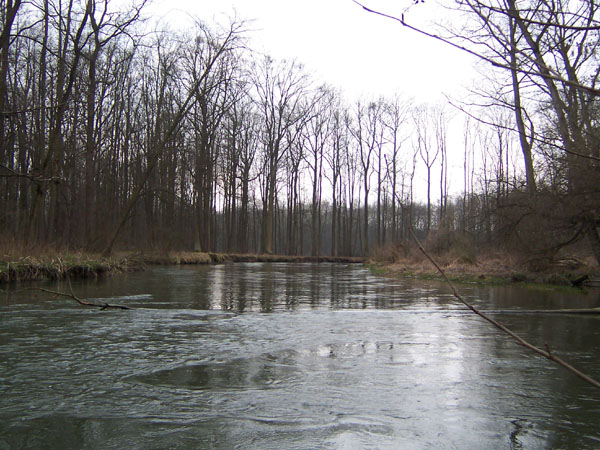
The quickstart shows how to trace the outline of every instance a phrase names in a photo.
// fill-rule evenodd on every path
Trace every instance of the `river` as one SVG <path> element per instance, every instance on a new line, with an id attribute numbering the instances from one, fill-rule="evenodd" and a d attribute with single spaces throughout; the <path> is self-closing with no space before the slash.
<path id="1" fill-rule="evenodd" d="M 101 310 L 79 306 L 73 300 L 11 286 L 0 302 L 0 449 L 168 449 L 187 448 L 226 449 L 600 449 L 600 391 L 549 361 L 528 352 L 456 302 L 444 284 L 419 280 L 394 280 L 374 275 L 360 265 L 239 263 L 213 266 L 154 267 L 147 271 L 73 283 L 73 290 L 81 297 L 129 305 L 132 310 Z M 537 314 L 531 310 L 600 306 L 600 291 L 564 292 L 460 285 L 464 297 L 536 345 L 545 346 L 594 378 L 600 378 L 600 317 L 565 314 Z M 69 291 L 65 282 L 31 285 Z"/>

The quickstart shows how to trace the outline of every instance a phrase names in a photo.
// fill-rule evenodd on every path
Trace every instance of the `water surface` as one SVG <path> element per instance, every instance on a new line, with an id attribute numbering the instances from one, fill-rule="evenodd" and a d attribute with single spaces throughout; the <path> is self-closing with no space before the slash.
<path id="1" fill-rule="evenodd" d="M 0 448 L 64 448 L 367 449 L 600 448 L 600 392 L 557 366 L 526 351 L 456 303 L 447 288 L 440 283 L 376 277 L 360 266 L 333 264 L 273 264 L 253 263 L 215 266 L 163 267 L 101 280 L 72 283 L 77 295 L 132 306 L 130 311 L 86 309 L 67 299 L 30 291 L 5 294 L 0 303 Z M 529 310 L 600 306 L 599 292 L 576 293 L 523 290 L 519 288 L 462 286 L 466 298 L 537 345 L 544 346 L 596 378 L 600 378 L 600 317 L 564 314 L 540 315 Z M 69 290 L 64 283 L 51 288 Z"/>

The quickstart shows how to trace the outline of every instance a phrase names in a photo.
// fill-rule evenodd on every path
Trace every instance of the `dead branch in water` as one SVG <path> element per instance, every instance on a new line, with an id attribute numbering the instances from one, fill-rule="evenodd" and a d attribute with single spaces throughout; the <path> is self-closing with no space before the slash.
<path id="1" fill-rule="evenodd" d="M 81 305 L 83 306 L 98 307 L 102 310 L 105 310 L 111 308 L 126 310 L 132 309 L 130 307 L 123 305 L 104 303 L 100 303 L 90 302 L 86 300 L 81 299 L 75 295 L 71 293 L 67 293 L 56 291 L 51 290 L 43 288 L 28 288 L 31 290 L 36 290 L 48 293 L 55 295 L 67 297 L 71 298 Z"/>
<path id="2" fill-rule="evenodd" d="M 440 274 L 451 289 L 454 297 L 470 310 L 494 326 L 510 336 L 520 345 L 552 361 L 565 368 L 583 380 L 600 389 L 600 383 L 577 369 L 562 359 L 552 353 L 547 343 L 545 345 L 545 350 L 538 347 L 530 343 L 511 330 L 501 323 L 495 320 L 486 314 L 480 311 L 464 299 L 458 292 L 454 285 L 447 276 L 444 271 L 431 255 L 426 251 L 414 232 L 413 228 L 409 224 L 409 230 L 419 249 L 424 255 L 435 267 Z"/>
<path id="3" fill-rule="evenodd" d="M 70 290 L 70 293 L 61 292 L 48 289 L 44 288 L 36 287 L 25 288 L 24 290 L 35 290 L 48 293 L 53 295 L 66 297 L 70 298 L 74 300 L 78 303 L 83 306 L 96 307 L 100 308 L 100 310 L 104 310 L 112 308 L 115 309 L 128 310 L 133 308 L 124 305 L 104 303 L 91 302 L 80 298 L 74 292 L 69 278 L 67 278 Z"/>

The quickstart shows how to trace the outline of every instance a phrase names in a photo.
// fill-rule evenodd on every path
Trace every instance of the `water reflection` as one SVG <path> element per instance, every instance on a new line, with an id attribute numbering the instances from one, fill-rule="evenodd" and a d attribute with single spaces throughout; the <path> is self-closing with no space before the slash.
<path id="1" fill-rule="evenodd" d="M 455 303 L 446 288 L 438 283 L 377 278 L 361 267 L 326 264 L 253 264 L 202 267 L 168 267 L 95 282 L 76 282 L 74 288 L 80 296 L 110 299 L 136 307 L 130 311 L 100 311 L 82 308 L 68 300 L 28 293 L 16 294 L 0 306 L 0 448 L 378 448 L 599 448 L 597 416 L 600 411 L 599 393 L 565 371 L 525 351 Z M 496 317 L 539 346 L 547 343 L 553 351 L 595 377 L 600 378 L 600 318 L 569 315 L 512 314 L 507 310 L 594 306 L 597 296 L 463 285 L 463 294 L 483 308 L 498 311 Z"/>

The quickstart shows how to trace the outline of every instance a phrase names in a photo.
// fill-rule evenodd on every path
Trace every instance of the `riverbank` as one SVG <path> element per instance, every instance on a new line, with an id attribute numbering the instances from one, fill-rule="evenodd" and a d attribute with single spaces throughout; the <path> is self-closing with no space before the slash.
<path id="1" fill-rule="evenodd" d="M 147 253 L 136 255 L 130 255 L 130 257 L 139 258 L 144 264 L 153 265 L 167 265 L 171 264 L 175 265 L 194 264 L 219 264 L 233 262 L 272 262 L 305 263 L 313 262 L 320 263 L 326 262 L 333 263 L 343 263 L 352 264 L 365 262 L 365 258 L 353 257 L 310 256 L 286 255 L 258 254 L 218 253 L 183 252 L 171 252 L 167 253 Z"/>
<path id="2" fill-rule="evenodd" d="M 223 253 L 181 252 L 150 252 L 146 253 L 123 253 L 122 256 L 131 260 L 137 261 L 145 265 L 175 265 L 198 264 L 220 264 L 236 262 L 274 262 L 303 263 L 314 262 L 318 263 L 325 262 L 330 262 L 352 264 L 360 264 L 365 262 L 365 258 L 359 258 L 339 256 L 308 256 L 286 255 L 262 255 L 234 253 Z"/>
<path id="3" fill-rule="evenodd" d="M 477 261 L 467 262 L 446 257 L 435 257 L 437 262 L 450 280 L 459 283 L 503 284 L 520 283 L 524 284 L 541 285 L 589 287 L 600 287 L 600 268 L 591 261 L 571 257 L 553 261 L 532 261 L 524 262 L 506 255 L 493 255 L 478 258 Z M 413 255 L 409 258 L 395 258 L 391 261 L 380 258 L 372 258 L 368 262 L 376 272 L 395 277 L 402 277 L 443 280 L 441 274 L 425 257 Z"/>
<path id="4" fill-rule="evenodd" d="M 0 259 L 0 283 L 40 280 L 57 280 L 69 278 L 74 279 L 94 278 L 119 273 L 143 270 L 146 265 L 174 265 L 219 264 L 231 262 L 327 262 L 350 263 L 364 263 L 364 258 L 338 257 L 322 257 L 275 255 L 230 254 L 216 253 L 188 252 L 150 252 L 146 253 L 118 252 L 112 258 L 107 258 L 94 254 L 53 252 L 42 254 L 38 256 L 18 256 L 13 253 L 3 255 Z"/>
<path id="5" fill-rule="evenodd" d="M 21 281 L 93 278 L 126 272 L 142 270 L 149 265 L 187 265 L 220 264 L 234 262 L 286 262 L 290 263 L 327 262 L 353 264 L 367 263 L 375 272 L 395 277 L 404 277 L 426 279 L 443 279 L 439 273 L 428 260 L 418 255 L 402 258 L 385 259 L 380 256 L 368 259 L 355 257 L 314 257 L 310 256 L 237 254 L 190 252 L 117 252 L 111 259 L 95 254 L 56 252 L 48 252 L 37 256 L 17 256 L 13 254 L 0 256 L 0 283 Z M 589 261 L 572 258 L 565 258 L 542 266 L 538 263 L 534 264 L 525 264 L 506 255 L 498 255 L 478 258 L 476 262 L 466 262 L 446 257 L 437 257 L 439 264 L 452 281 L 464 283 L 499 284 L 522 283 L 562 286 L 587 286 L 600 287 L 600 269 Z"/>
<path id="6" fill-rule="evenodd" d="M 141 270 L 144 266 L 138 261 L 125 258 L 104 258 L 95 255 L 73 254 L 53 254 L 37 256 L 11 257 L 4 256 L 0 261 L 0 283 L 40 280 L 57 280 L 69 278 L 75 279 L 92 278 L 119 273 Z"/>

